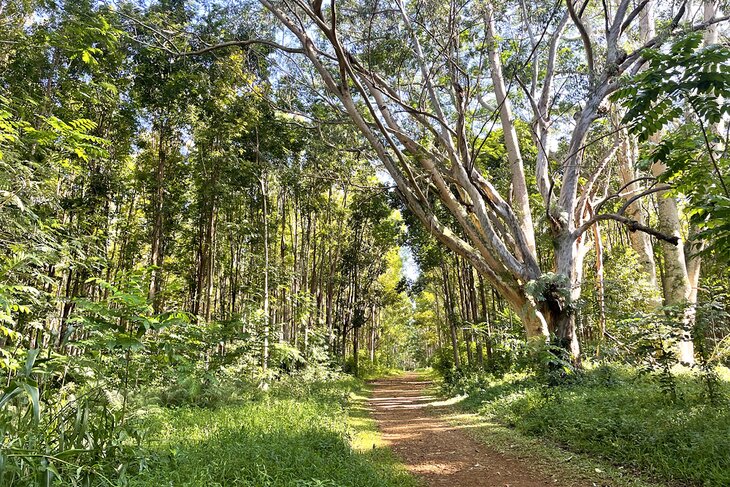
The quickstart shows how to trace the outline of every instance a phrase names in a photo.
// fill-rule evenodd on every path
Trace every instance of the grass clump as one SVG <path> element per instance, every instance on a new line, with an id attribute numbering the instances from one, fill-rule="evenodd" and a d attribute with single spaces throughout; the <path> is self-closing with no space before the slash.
<path id="1" fill-rule="evenodd" d="M 488 418 L 515 428 L 521 432 L 553 440 L 573 451 L 597 456 L 615 464 L 637 469 L 659 479 L 683 485 L 730 486 L 730 408 L 725 400 L 713 405 L 706 400 L 702 385 L 695 377 L 679 374 L 676 379 L 677 397 L 669 399 L 654 376 L 639 373 L 633 368 L 604 365 L 585 372 L 570 383 L 549 388 L 529 374 L 508 374 L 501 378 L 485 374 L 474 374 L 461 380 L 460 392 L 470 395 L 460 406 L 469 411 L 477 411 Z M 719 384 L 725 398 L 730 392 L 730 384 L 726 376 Z"/>
<path id="2" fill-rule="evenodd" d="M 388 452 L 380 451 L 363 453 L 352 448 L 349 441 L 354 431 L 355 435 L 367 426 L 348 419 L 352 391 L 360 391 L 361 383 L 349 377 L 339 376 L 326 381 L 309 382 L 293 378 L 274 385 L 270 391 L 250 401 L 211 409 L 187 407 L 176 409 L 161 408 L 149 414 L 145 421 L 150 429 L 142 471 L 128 480 L 130 486 L 166 485 L 185 486 L 327 487 L 344 486 L 395 486 L 408 485 L 409 478 L 393 461 L 377 464 L 374 460 L 386 458 Z"/>

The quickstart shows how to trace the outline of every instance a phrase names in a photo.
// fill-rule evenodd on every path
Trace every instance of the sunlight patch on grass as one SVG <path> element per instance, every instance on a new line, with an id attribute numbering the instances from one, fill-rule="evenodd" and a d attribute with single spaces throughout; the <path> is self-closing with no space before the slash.
<path id="1" fill-rule="evenodd" d="M 351 406 L 349 410 L 347 423 L 351 431 L 350 436 L 350 444 L 354 450 L 362 452 L 386 447 L 387 445 L 383 439 L 377 428 L 377 423 L 370 415 L 367 404 L 368 398 L 372 394 L 372 390 L 367 386 L 363 386 L 361 390 L 350 394 Z"/>
<path id="2" fill-rule="evenodd" d="M 146 441 L 142 472 L 128 477 L 127 485 L 134 487 L 155 485 L 197 487 L 237 485 L 255 487 L 293 487 L 322 485 L 344 487 L 396 487 L 417 485 L 386 449 L 378 447 L 379 441 L 375 424 L 369 417 L 359 382 L 345 379 L 322 385 L 314 384 L 299 391 L 275 390 L 253 401 L 222 406 L 214 409 L 192 408 L 160 409 L 146 418 L 150 433 Z M 353 388 L 359 400 L 348 398 Z"/>
<path id="3" fill-rule="evenodd" d="M 468 395 L 464 394 L 462 395 L 458 395 L 445 399 L 439 401 L 435 401 L 428 403 L 428 406 L 436 407 L 445 406 L 452 406 L 459 403 L 468 398 Z"/>

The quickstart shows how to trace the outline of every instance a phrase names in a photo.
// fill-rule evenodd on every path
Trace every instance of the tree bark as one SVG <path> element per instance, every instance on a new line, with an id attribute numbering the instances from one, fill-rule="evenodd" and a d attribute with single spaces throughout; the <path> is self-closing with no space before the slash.
<path id="1" fill-rule="evenodd" d="M 461 367 L 457 330 L 453 314 L 453 303 L 446 264 L 443 261 L 441 266 L 444 292 L 444 313 L 449 330 L 452 348 L 454 365 L 457 368 Z"/>
<path id="2" fill-rule="evenodd" d="M 666 305 L 684 308 L 680 332 L 681 336 L 678 345 L 678 356 L 680 361 L 689 364 L 694 364 L 694 352 L 693 345 L 689 331 L 693 322 L 694 314 L 689 301 L 692 291 L 687 269 L 681 230 L 681 226 L 677 202 L 673 196 L 666 191 L 659 191 L 656 196 L 657 202 L 658 228 L 660 232 L 679 238 L 680 243 L 676 246 L 664 241 L 660 241 L 664 262 L 664 300 Z M 655 37 L 654 2 L 650 1 L 645 8 L 646 14 L 642 17 L 640 26 L 643 40 L 646 41 Z M 662 162 L 657 162 L 651 165 L 652 176 L 659 177 L 668 169 Z M 649 140 L 654 143 L 660 142 L 657 134 Z"/>
<path id="3" fill-rule="evenodd" d="M 528 250 L 535 259 L 537 254 L 534 231 L 522 156 L 514 124 L 511 105 L 504 82 L 500 57 L 496 44 L 494 27 L 493 10 L 489 5 L 487 9 L 487 19 L 486 42 L 494 90 L 499 109 L 507 154 L 510 165 L 512 192 L 511 190 L 511 200 L 525 236 Z"/>
<path id="4" fill-rule="evenodd" d="M 264 265 L 264 281 L 263 320 L 262 353 L 261 360 L 263 372 L 266 372 L 269 365 L 269 334 L 270 330 L 269 317 L 269 257 L 268 238 L 269 234 L 268 227 L 269 222 L 268 213 L 268 177 L 265 171 L 260 180 L 262 200 L 262 216 L 264 243 L 263 241 Z"/>
<path id="5" fill-rule="evenodd" d="M 636 194 L 640 186 L 635 182 L 636 176 L 634 166 L 638 157 L 627 132 L 623 130 L 621 143 L 618 150 L 619 173 L 621 180 L 621 184 L 625 187 L 623 200 L 627 201 Z M 657 286 L 656 271 L 653 249 L 650 236 L 643 232 L 629 232 L 630 243 L 646 276 L 649 283 L 653 286 Z M 646 226 L 645 209 L 642 200 L 638 200 L 626 209 L 626 216 Z"/>
<path id="6" fill-rule="evenodd" d="M 152 267 L 150 284 L 148 296 L 149 301 L 153 304 L 154 312 L 159 313 L 161 309 L 160 293 L 162 284 L 162 268 L 164 261 L 163 245 L 164 227 L 164 200 L 165 193 L 164 188 L 166 165 L 166 151 L 165 146 L 166 134 L 165 126 L 163 125 L 159 128 L 158 135 L 158 154 L 157 167 L 155 173 L 155 191 L 153 203 L 153 223 L 151 239 L 151 244 L 150 263 Z"/>

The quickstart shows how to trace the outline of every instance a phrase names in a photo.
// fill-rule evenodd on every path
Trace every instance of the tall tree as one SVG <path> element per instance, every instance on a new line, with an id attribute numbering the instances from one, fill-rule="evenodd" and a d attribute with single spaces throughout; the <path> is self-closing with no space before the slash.
<path id="1" fill-rule="evenodd" d="M 353 121 L 394 180 L 405 203 L 438 240 L 471 263 L 503 295 L 520 316 L 529 337 L 543 342 L 550 330 L 575 358 L 579 355 L 573 308 L 580 295 L 586 230 L 600 221 L 613 220 L 626 224 L 634 231 L 646 231 L 676 248 L 677 236 L 653 230 L 619 212 L 588 215 L 583 208 L 588 196 L 580 178 L 592 176 L 583 173 L 585 149 L 595 121 L 604 115 L 606 97 L 621 87 L 621 76 L 641 67 L 644 49 L 659 46 L 678 30 L 679 23 L 675 17 L 659 34 L 628 54 L 622 48 L 622 37 L 637 28 L 637 18 L 646 5 L 645 1 L 633 8 L 629 0 L 621 0 L 612 11 L 595 8 L 590 19 L 584 16 L 588 2 L 578 5 L 568 0 L 566 7 L 574 30 L 578 33 L 584 54 L 583 75 L 578 86 L 580 107 L 569 135 L 567 153 L 550 177 L 555 182 L 543 197 L 555 250 L 554 275 L 540 268 L 535 251 L 532 218 L 525 201 L 525 177 L 515 148 L 510 149 L 512 200 L 498 192 L 491 177 L 475 168 L 474 160 L 480 150 L 472 135 L 489 123 L 490 114 L 477 111 L 478 101 L 494 88 L 505 133 L 512 143 L 509 107 L 502 98 L 495 45 L 494 8 L 490 3 L 464 4 L 457 2 L 430 5 L 395 3 L 392 10 L 398 15 L 384 14 L 377 4 L 366 4 L 355 10 L 343 9 L 334 1 L 324 11 L 321 3 L 261 1 L 298 43 L 281 46 L 285 51 L 299 53 L 307 57 L 327 91 L 337 99 L 345 114 Z M 550 31 L 559 33 L 566 10 L 558 3 L 548 10 L 541 39 Z M 388 44 L 388 31 L 404 32 L 397 55 L 402 61 L 395 66 L 381 54 Z M 435 215 L 429 193 L 436 194 L 459 231 Z M 492 86 L 485 84 L 485 56 L 492 65 Z M 529 63 L 536 49 L 531 49 L 523 63 Z M 690 27 L 696 30 L 710 25 L 706 22 Z M 596 49 L 599 34 L 605 47 Z M 558 96 L 548 89 L 547 98 Z M 486 46 L 481 39 L 493 39 Z"/>

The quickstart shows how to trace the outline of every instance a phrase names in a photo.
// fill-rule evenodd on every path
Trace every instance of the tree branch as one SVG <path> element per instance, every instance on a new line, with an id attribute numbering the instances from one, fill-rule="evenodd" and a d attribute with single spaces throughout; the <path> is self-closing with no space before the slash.
<path id="1" fill-rule="evenodd" d="M 593 51 L 590 37 L 580 17 L 575 10 L 574 0 L 566 0 L 566 4 L 571 18 L 578 29 L 586 51 L 586 58 L 590 79 L 592 84 L 595 74 Z M 586 5 L 589 0 L 586 0 Z"/>
<path id="2" fill-rule="evenodd" d="M 667 235 L 659 231 L 641 224 L 638 222 L 622 215 L 612 213 L 606 214 L 596 215 L 573 232 L 572 238 L 576 239 L 588 230 L 593 225 L 600 221 L 611 220 L 617 221 L 626 225 L 631 232 L 640 231 L 677 246 L 679 242 L 679 238 L 675 236 Z"/>
<path id="3" fill-rule="evenodd" d="M 594 206 L 594 212 L 599 212 L 603 205 L 612 199 L 617 198 L 622 196 L 622 192 L 627 188 L 637 182 L 642 181 L 656 181 L 656 177 L 649 176 L 647 177 L 642 177 L 636 178 L 623 185 L 618 191 L 608 196 Z M 669 189 L 666 187 L 662 187 L 662 189 Z M 639 198 L 636 198 L 631 200 L 634 201 Z M 619 213 L 625 212 L 625 207 L 624 210 Z M 651 186 L 654 187 L 654 185 Z M 644 194 L 641 195 L 644 196 Z"/>
<path id="4" fill-rule="evenodd" d="M 619 66 L 618 73 L 621 74 L 624 72 L 641 58 L 642 53 L 648 49 L 659 47 L 674 33 L 674 30 L 677 26 L 673 21 L 668 34 L 659 35 L 651 39 L 627 56 L 623 63 Z M 709 21 L 696 24 L 690 27 L 686 32 L 695 32 L 703 30 L 713 25 L 730 20 L 730 15 L 719 17 Z M 644 63 L 639 63 L 639 66 Z"/>
<path id="5" fill-rule="evenodd" d="M 648 189 L 640 193 L 635 195 L 627 200 L 618 211 L 619 214 L 623 215 L 630 205 L 642 197 L 647 196 L 654 193 L 671 189 L 671 187 L 667 185 L 660 185 Z"/>
<path id="6" fill-rule="evenodd" d="M 638 5 L 630 12 L 621 26 L 620 33 L 623 33 L 631 24 L 636 17 L 644 8 L 651 0 L 644 0 Z"/>
<path id="7" fill-rule="evenodd" d="M 721 185 L 724 193 L 726 197 L 730 198 L 730 194 L 726 185 L 723 177 L 714 154 L 714 151 L 710 143 L 708 135 L 702 118 L 693 104 L 691 105 L 696 114 L 698 118 L 699 124 L 702 132 L 705 145 L 711 162 Z"/>
<path id="8" fill-rule="evenodd" d="M 190 56 L 199 55 L 218 50 L 230 47 L 245 47 L 258 44 L 263 45 L 289 53 L 300 54 L 305 54 L 304 50 L 300 48 L 295 48 L 282 45 L 274 42 L 258 39 L 250 39 L 248 40 L 233 40 L 211 45 L 194 51 L 187 51 L 176 53 L 179 56 Z"/>

